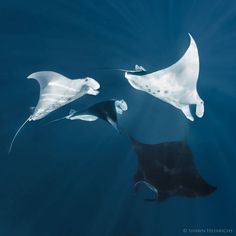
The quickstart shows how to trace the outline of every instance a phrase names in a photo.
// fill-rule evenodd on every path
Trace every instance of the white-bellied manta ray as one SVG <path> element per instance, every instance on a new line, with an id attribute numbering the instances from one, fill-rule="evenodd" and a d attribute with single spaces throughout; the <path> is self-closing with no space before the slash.
<path id="1" fill-rule="evenodd" d="M 109 99 L 111 100 L 108 100 L 96 103 L 93 105 L 83 110 L 79 111 L 74 110 L 74 109 L 70 110 L 69 115 L 63 117 L 52 121 L 48 123 L 64 119 L 75 120 L 80 120 L 92 122 L 90 121 L 96 121 L 97 119 L 101 119 L 109 123 L 118 131 L 119 131 L 117 114 L 124 114 L 122 113 L 128 109 L 127 103 L 122 99 L 122 100 Z"/>
<path id="2" fill-rule="evenodd" d="M 207 196 L 216 190 L 216 187 L 212 186 L 205 181 L 198 172 L 194 163 L 192 152 L 187 143 L 183 141 L 171 142 L 166 142 L 158 144 L 144 144 L 129 136 L 133 147 L 137 155 L 138 163 L 138 168 L 136 174 L 134 175 L 135 191 L 138 191 L 139 184 L 144 184 L 153 191 L 154 195 L 153 199 L 145 199 L 152 201 L 163 201 L 170 197 L 179 196 L 190 197 Z"/>
<path id="3" fill-rule="evenodd" d="M 189 120 L 193 121 L 194 119 L 190 111 L 190 106 L 188 105 L 195 104 L 196 106 L 196 114 L 200 119 L 204 114 L 204 102 L 200 97 L 197 91 L 197 83 L 199 75 L 199 59 L 198 50 L 195 42 L 192 36 L 189 33 L 190 39 L 190 44 L 187 50 L 183 56 L 174 64 L 167 68 L 158 71 L 152 72 L 148 72 L 141 66 L 136 65 L 134 70 L 127 70 L 117 69 L 120 70 L 125 71 L 125 77 L 133 88 L 146 92 L 151 95 L 167 103 L 168 103 L 181 110 L 184 114 Z"/>
<path id="4" fill-rule="evenodd" d="M 37 105 L 34 110 L 33 114 L 29 116 L 27 120 L 23 123 L 17 131 L 10 145 L 9 152 L 10 153 L 13 144 L 16 137 L 19 132 L 28 121 L 35 121 L 43 118 L 53 111 L 87 94 L 92 95 L 97 95 L 99 92 L 100 85 L 97 81 L 92 78 L 88 77 L 80 79 L 76 79 L 72 80 L 58 73 L 51 71 L 42 71 L 33 73 L 26 78 L 31 79 L 36 79 L 40 86 L 40 94 L 39 99 Z"/>

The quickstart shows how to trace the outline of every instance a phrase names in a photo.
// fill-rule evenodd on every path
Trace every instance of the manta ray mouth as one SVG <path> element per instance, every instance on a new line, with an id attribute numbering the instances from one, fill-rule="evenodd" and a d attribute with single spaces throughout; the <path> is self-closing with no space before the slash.
<path id="1" fill-rule="evenodd" d="M 100 85 L 97 81 L 91 78 L 90 79 L 87 84 L 88 88 L 88 94 L 93 95 L 97 95 L 100 91 L 99 92 Z"/>
<path id="2" fill-rule="evenodd" d="M 123 111 L 127 111 L 128 107 L 126 102 L 122 99 L 122 100 L 117 101 L 116 106 L 117 104 L 117 108 L 118 107 Z"/>
<path id="3" fill-rule="evenodd" d="M 95 95 L 99 94 L 100 91 L 97 89 L 91 88 L 91 86 L 88 90 L 88 94 L 93 95 Z"/>
<path id="4" fill-rule="evenodd" d="M 123 100 L 116 100 L 115 103 L 116 112 L 119 114 L 121 114 L 124 112 L 122 111 L 127 111 L 128 107 L 126 102 L 122 99 Z"/>

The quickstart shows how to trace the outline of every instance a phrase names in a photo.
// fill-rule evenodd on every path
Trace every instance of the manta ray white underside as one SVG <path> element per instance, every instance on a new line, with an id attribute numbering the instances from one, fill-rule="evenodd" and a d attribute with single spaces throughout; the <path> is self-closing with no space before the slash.
<path id="1" fill-rule="evenodd" d="M 138 90 L 141 90 L 163 101 L 168 103 L 181 110 L 184 114 L 189 120 L 193 121 L 194 119 L 190 111 L 189 105 L 196 104 L 196 114 L 200 119 L 204 114 L 204 102 L 200 97 L 197 91 L 197 82 L 199 74 L 199 59 L 198 50 L 195 42 L 192 36 L 189 33 L 190 39 L 190 44 L 187 50 L 183 56 L 174 64 L 167 68 L 152 73 L 148 73 L 142 66 L 135 65 L 135 70 L 125 72 L 125 78 L 127 79 L 131 86 Z"/>
<path id="2" fill-rule="evenodd" d="M 99 92 L 100 85 L 97 81 L 92 78 L 88 77 L 80 79 L 75 79 L 73 80 L 62 75 L 56 72 L 50 71 L 40 71 L 32 74 L 27 77 L 29 79 L 35 79 L 39 83 L 40 87 L 40 94 L 38 102 L 34 110 L 33 114 L 29 116 L 27 120 L 22 124 L 15 134 L 12 141 L 10 145 L 9 152 L 10 153 L 15 139 L 20 131 L 24 126 L 27 122 L 39 120 L 50 114 L 50 113 L 71 102 L 87 94 L 92 95 L 97 95 Z"/>

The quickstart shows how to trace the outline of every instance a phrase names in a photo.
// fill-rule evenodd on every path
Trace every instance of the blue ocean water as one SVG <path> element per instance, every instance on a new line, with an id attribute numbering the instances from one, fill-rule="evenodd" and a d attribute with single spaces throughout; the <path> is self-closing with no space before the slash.
<path id="1" fill-rule="evenodd" d="M 24 1 L 13 0 L 0 2 L 0 60 L 1 64 L 0 77 L 0 214 L 0 236 L 137 236 L 207 235 L 204 233 L 183 233 L 184 229 L 229 229 L 236 235 L 236 192 L 235 187 L 236 171 L 235 123 L 236 83 L 236 2 L 232 0 L 224 1 L 197 0 L 139 1 L 80 0 Z M 194 199 L 179 197 L 171 198 L 161 204 L 153 202 L 144 202 L 142 193 L 134 194 L 132 190 L 134 173 L 137 167 L 136 155 L 126 138 L 116 132 L 113 128 L 103 121 L 91 122 L 75 122 L 63 121 L 45 126 L 46 122 L 64 115 L 70 108 L 81 109 L 100 101 L 112 98 L 125 99 L 130 109 L 120 118 L 120 125 L 136 138 L 145 143 L 155 143 L 186 139 L 192 149 L 196 165 L 200 173 L 209 183 L 218 187 L 218 191 L 207 197 Z M 136 63 L 150 70 L 162 69 L 172 64 L 182 56 L 189 44 L 188 31 L 192 34 L 198 46 L 200 61 L 200 75 L 198 83 L 198 90 L 205 103 L 205 117 L 189 122 L 179 110 L 155 98 L 134 89 L 128 84 L 121 72 L 105 70 L 103 68 L 133 68 Z M 22 131 L 16 141 L 10 156 L 7 155 L 10 142 L 16 130 L 29 115 L 31 106 L 35 106 L 38 100 L 39 88 L 37 82 L 25 79 L 30 73 L 41 70 L 53 70 L 72 78 L 93 77 L 101 83 L 101 93 L 97 96 L 86 96 L 54 112 L 43 120 L 29 123 Z"/>

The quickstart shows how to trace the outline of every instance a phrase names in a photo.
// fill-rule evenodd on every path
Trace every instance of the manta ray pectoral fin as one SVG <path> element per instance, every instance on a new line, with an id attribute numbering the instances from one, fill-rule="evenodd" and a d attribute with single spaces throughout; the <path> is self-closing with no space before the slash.
<path id="1" fill-rule="evenodd" d="M 84 114 L 82 115 L 77 115 L 69 117 L 70 120 L 79 120 L 77 119 L 85 121 L 91 121 L 89 122 L 94 121 L 98 119 L 98 117 L 91 115 Z"/>
<path id="2" fill-rule="evenodd" d="M 33 114 L 31 118 L 32 121 L 38 120 L 43 118 L 52 112 L 69 103 L 83 96 L 88 93 L 92 95 L 97 95 L 99 91 L 97 91 L 100 87 L 99 83 L 92 78 L 78 79 L 73 80 L 66 77 L 56 72 L 50 71 L 40 71 L 32 74 L 27 77 L 29 79 L 33 79 L 37 80 L 40 86 L 40 94 L 39 99 Z"/>
<path id="3" fill-rule="evenodd" d="M 107 117 L 107 121 L 119 132 L 120 132 L 118 128 L 117 123 L 112 120 L 111 118 Z"/>
<path id="4" fill-rule="evenodd" d="M 128 81 L 132 87 L 133 87 L 138 90 L 141 90 L 137 85 L 132 79 L 128 79 Z"/>
<path id="5" fill-rule="evenodd" d="M 32 115 L 28 117 L 26 121 L 25 119 L 25 122 L 19 127 L 14 136 L 10 144 L 9 150 L 8 153 L 9 155 L 11 151 L 15 140 L 17 136 L 22 129 L 26 124 L 27 122 L 31 121 L 31 119 Z"/>
<path id="6" fill-rule="evenodd" d="M 146 185 L 144 186 L 146 186 L 152 191 L 156 194 L 156 198 L 152 199 L 144 199 L 147 201 L 153 201 L 158 199 L 158 190 L 151 184 L 144 180 L 139 180 L 141 181 L 136 182 L 134 186 L 135 192 L 139 191 L 138 190 L 138 185 L 142 183 Z"/>
<path id="7" fill-rule="evenodd" d="M 68 78 L 56 72 L 50 71 L 40 71 L 31 74 L 26 78 L 29 79 L 33 79 L 37 80 L 40 85 L 41 89 L 41 90 L 47 86 L 51 81 L 57 81 L 55 80 L 63 81 L 68 80 Z"/>
<path id="8" fill-rule="evenodd" d="M 138 181 L 134 184 L 134 191 L 137 192 L 138 190 L 138 188 L 139 184 L 145 182 L 142 180 Z"/>
<path id="9" fill-rule="evenodd" d="M 96 96 L 97 94 L 98 96 L 99 92 L 98 90 L 91 89 L 93 88 L 88 88 L 87 94 Z"/>
<path id="10" fill-rule="evenodd" d="M 194 119 L 190 111 L 190 109 L 189 105 L 185 105 L 180 108 L 186 117 L 188 119 L 192 121 L 194 121 Z"/>
<path id="11" fill-rule="evenodd" d="M 204 114 L 204 102 L 201 100 L 200 102 L 196 104 L 196 115 L 200 118 L 202 118 Z"/>

